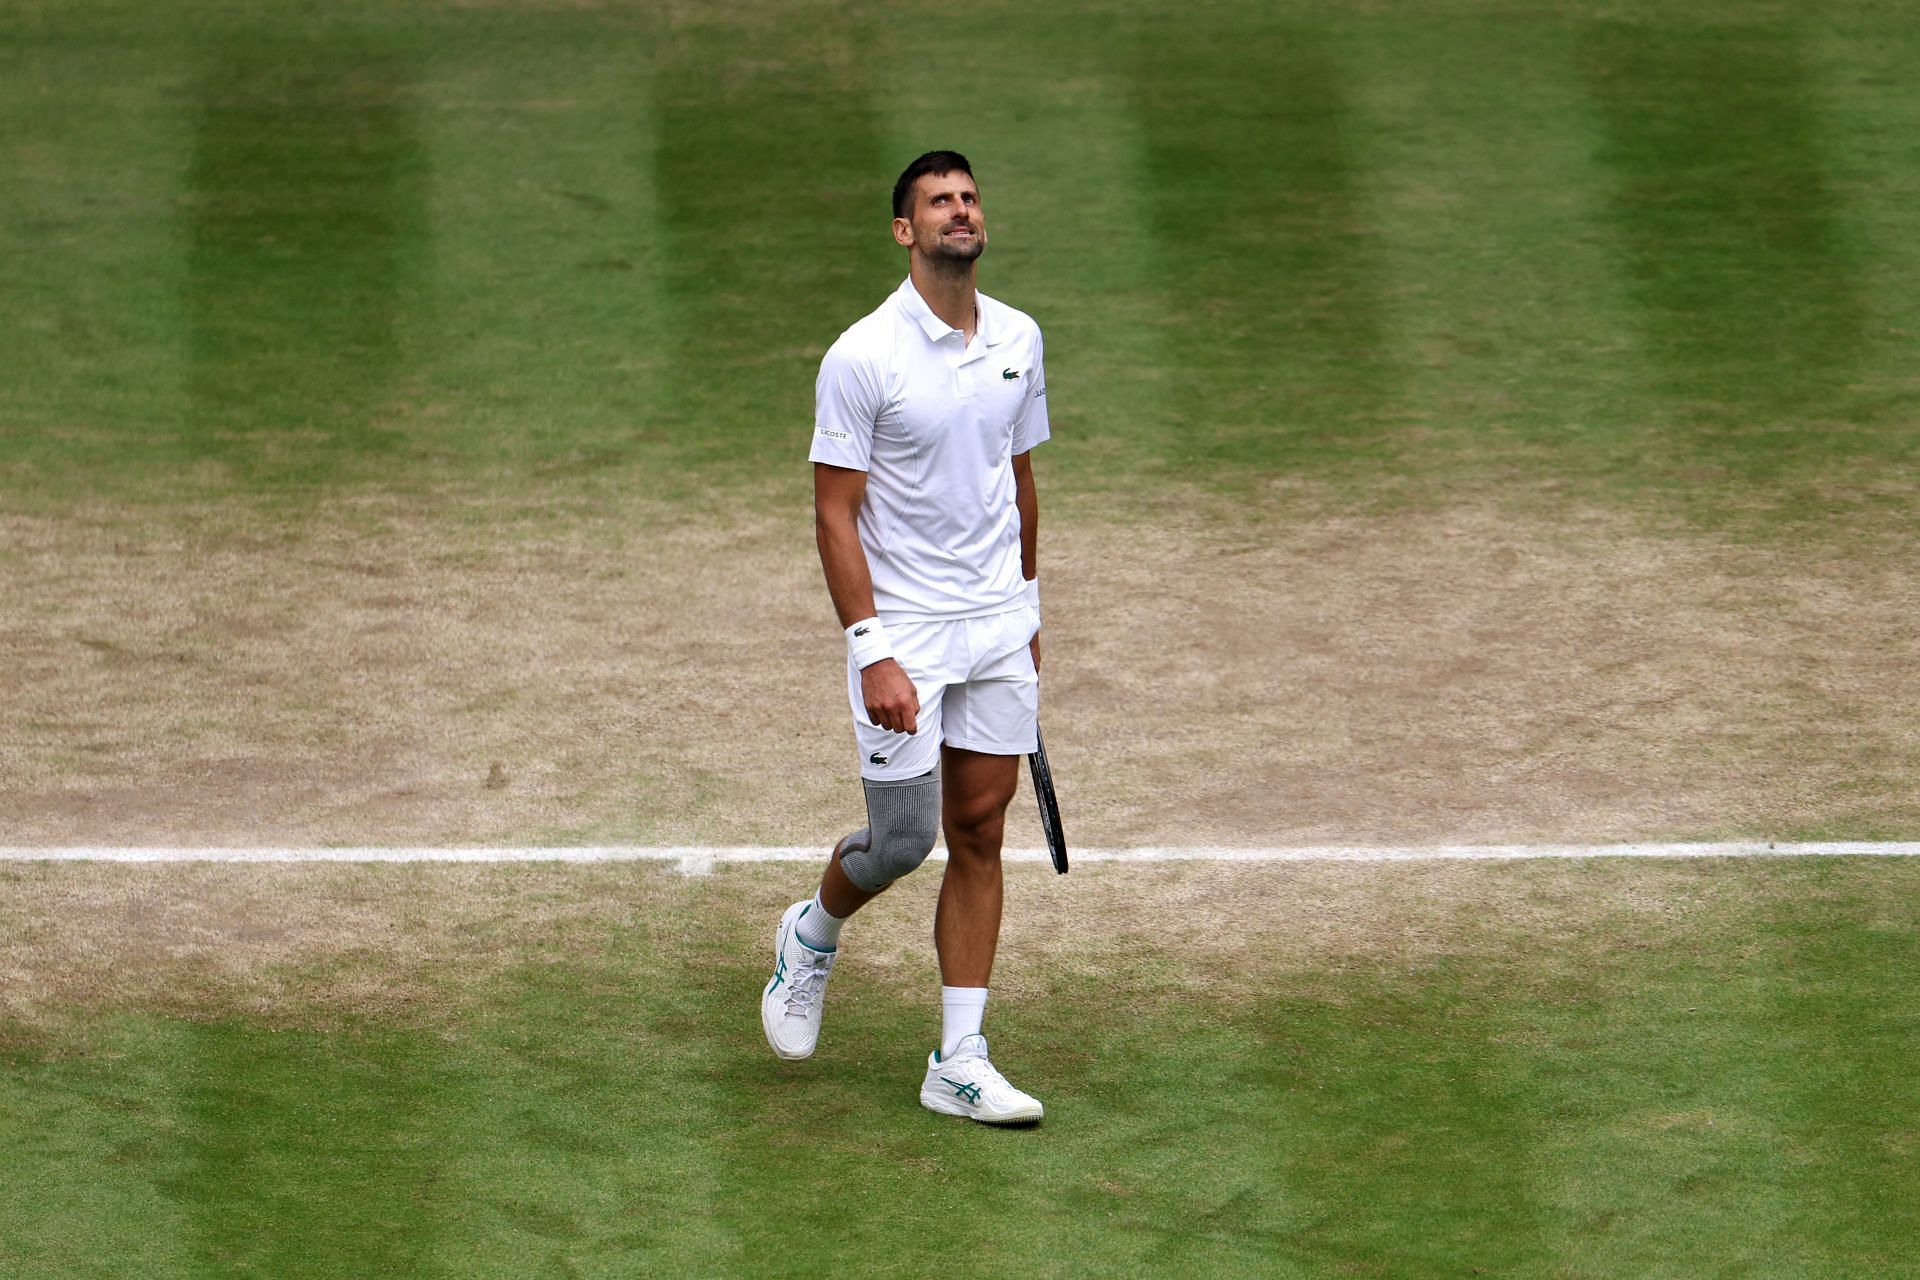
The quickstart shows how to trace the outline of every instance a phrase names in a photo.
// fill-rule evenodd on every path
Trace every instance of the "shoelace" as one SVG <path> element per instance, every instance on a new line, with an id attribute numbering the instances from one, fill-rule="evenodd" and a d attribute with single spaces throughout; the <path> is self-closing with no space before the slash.
<path id="1" fill-rule="evenodd" d="M 979 1072 L 987 1078 L 987 1082 L 1000 1089 L 1010 1090 L 1012 1087 L 1003 1074 L 986 1059 L 982 1057 L 979 1064 Z"/>
<path id="2" fill-rule="evenodd" d="M 786 1016 L 805 1016 L 808 1007 L 822 992 L 837 955 L 829 954 L 817 960 L 810 957 L 801 961 L 794 977 L 790 982 L 786 1003 Z"/>
<path id="3" fill-rule="evenodd" d="M 1011 1091 L 1012 1087 L 1005 1077 L 991 1062 L 985 1054 L 970 1055 L 969 1061 L 973 1064 L 972 1069 L 976 1075 L 973 1081 L 976 1085 L 990 1085 Z"/>

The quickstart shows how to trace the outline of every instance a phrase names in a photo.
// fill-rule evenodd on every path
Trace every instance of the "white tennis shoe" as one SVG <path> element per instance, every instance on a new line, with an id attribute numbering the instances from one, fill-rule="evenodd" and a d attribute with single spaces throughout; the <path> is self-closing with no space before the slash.
<path id="1" fill-rule="evenodd" d="M 774 941 L 775 969 L 761 999 L 762 1021 L 767 1040 L 779 1058 L 791 1060 L 805 1059 L 815 1051 L 821 1024 L 824 993 L 838 950 L 818 951 L 808 946 L 797 937 L 796 922 L 812 905 L 811 899 L 795 903 L 783 913 Z"/>
<path id="2" fill-rule="evenodd" d="M 1023 1124 L 1041 1121 L 1044 1109 L 1038 1100 L 1011 1085 L 989 1059 L 986 1038 L 976 1033 L 961 1039 L 953 1054 L 943 1058 L 937 1050 L 931 1055 L 919 1096 L 922 1106 L 937 1113 L 964 1117 L 988 1124 Z"/>

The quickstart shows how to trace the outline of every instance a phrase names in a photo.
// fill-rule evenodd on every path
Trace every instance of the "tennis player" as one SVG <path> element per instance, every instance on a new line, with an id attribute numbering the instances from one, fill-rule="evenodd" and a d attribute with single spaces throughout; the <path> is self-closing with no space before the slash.
<path id="1" fill-rule="evenodd" d="M 964 156 L 937 150 L 912 161 L 894 188 L 892 235 L 908 256 L 908 278 L 877 309 L 844 332 L 824 357 L 817 381 L 813 442 L 817 544 L 832 602 L 848 641 L 847 684 L 869 823 L 835 844 L 815 895 L 786 909 L 774 936 L 774 971 L 762 994 L 763 1029 L 776 1055 L 797 1060 L 813 1054 L 843 925 L 857 910 L 924 861 L 943 831 L 949 855 L 933 926 L 941 977 L 942 1030 L 921 1082 L 920 1102 L 932 1111 L 998 1125 L 1040 1121 L 1043 1104 L 1011 1084 L 990 1060 L 982 1026 L 1002 915 L 1001 849 L 1006 809 L 1016 790 L 1020 757 L 1035 748 L 1040 663 L 1036 493 L 1029 452 L 1049 436 L 1041 333 L 1032 318 L 976 290 L 977 263 L 989 240 L 980 194 Z"/>

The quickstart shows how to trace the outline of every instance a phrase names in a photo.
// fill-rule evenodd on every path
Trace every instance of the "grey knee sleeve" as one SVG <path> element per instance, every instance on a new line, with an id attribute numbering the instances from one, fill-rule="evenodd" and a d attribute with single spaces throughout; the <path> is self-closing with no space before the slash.
<path id="1" fill-rule="evenodd" d="M 931 852 L 940 829 L 940 781 L 935 771 L 916 778 L 881 782 L 863 779 L 869 815 L 868 837 L 863 846 L 852 840 L 843 847 L 840 864 L 850 880 L 864 891 L 876 892 L 920 866 Z"/>

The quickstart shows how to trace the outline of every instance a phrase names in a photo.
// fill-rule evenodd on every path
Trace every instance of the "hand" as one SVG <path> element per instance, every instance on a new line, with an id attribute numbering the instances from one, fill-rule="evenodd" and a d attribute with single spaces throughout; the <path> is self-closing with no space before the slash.
<path id="1" fill-rule="evenodd" d="M 1041 656 L 1040 633 L 1036 631 L 1030 641 L 1030 649 L 1036 674 L 1039 670 L 1041 665 Z"/>
<path id="2" fill-rule="evenodd" d="M 916 688 L 896 659 L 887 658 L 866 667 L 861 672 L 863 699 L 868 716 L 873 723 L 890 731 L 911 734 L 917 731 L 917 715 L 919 704 Z"/>

